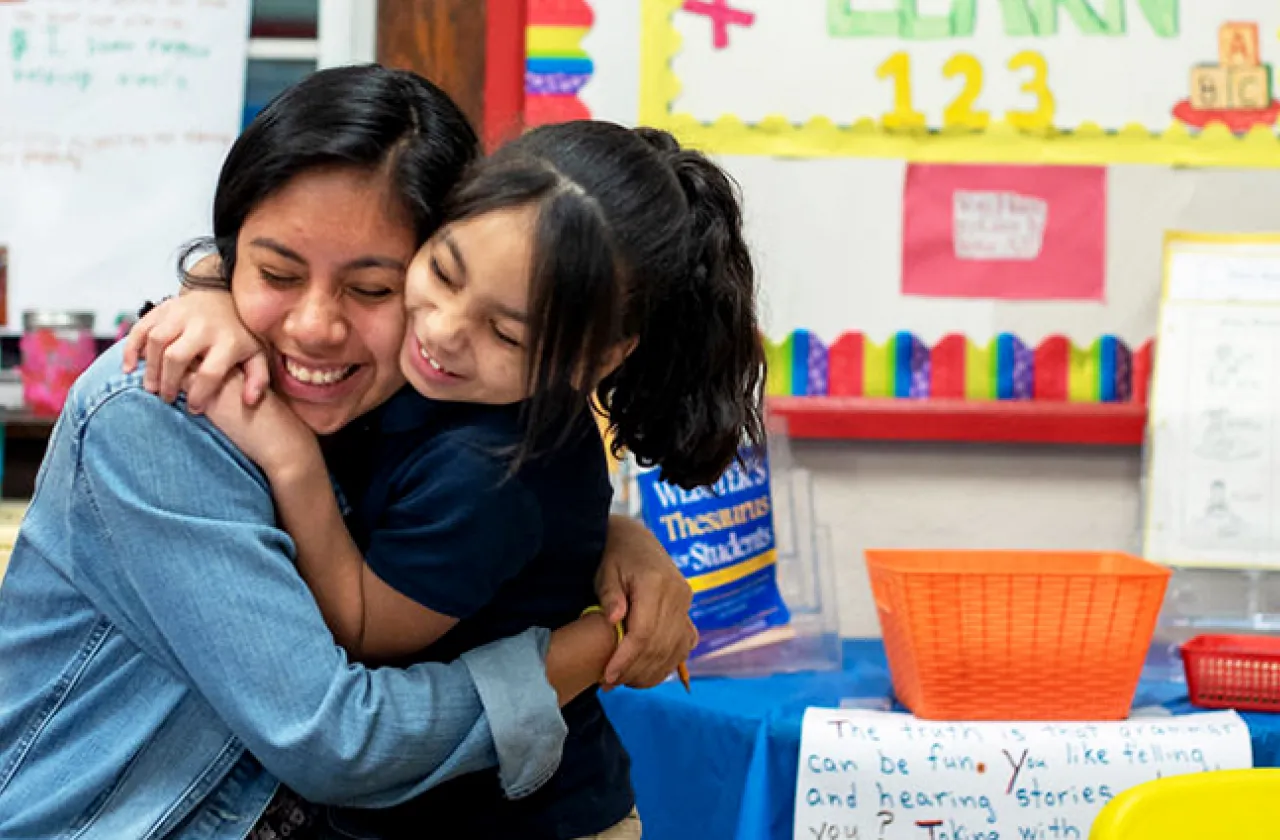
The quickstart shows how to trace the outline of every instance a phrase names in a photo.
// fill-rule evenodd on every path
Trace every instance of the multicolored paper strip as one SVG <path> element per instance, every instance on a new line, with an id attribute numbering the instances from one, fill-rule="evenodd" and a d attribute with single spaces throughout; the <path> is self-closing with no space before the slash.
<path id="1" fill-rule="evenodd" d="M 525 77 L 525 125 L 529 127 L 568 120 L 590 118 L 590 111 L 579 97 L 579 93 L 592 77 L 595 65 L 580 45 L 594 22 L 593 10 L 584 0 L 528 0 Z"/>
<path id="2" fill-rule="evenodd" d="M 1149 340 L 1135 351 L 1113 335 L 1101 336 L 1086 348 L 1076 346 L 1063 336 L 1051 336 L 1033 348 L 1014 335 L 1005 333 L 982 345 L 956 334 L 945 336 L 931 348 L 910 332 L 899 332 L 883 343 L 876 343 L 857 331 L 843 334 L 828 348 L 815 334 L 801 329 L 779 342 L 765 341 L 768 365 L 767 394 L 775 396 L 840 396 L 919 399 L 1018 400 L 1068 401 L 1082 403 L 1147 401 L 1153 346 Z"/>

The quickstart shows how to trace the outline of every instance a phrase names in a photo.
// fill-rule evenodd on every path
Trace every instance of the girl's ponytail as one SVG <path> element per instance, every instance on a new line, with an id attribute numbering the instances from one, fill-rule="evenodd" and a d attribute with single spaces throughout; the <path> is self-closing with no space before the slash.
<path id="1" fill-rule="evenodd" d="M 733 461 L 743 443 L 760 445 L 764 443 L 763 396 L 765 361 L 756 314 L 754 268 L 742 231 L 742 216 L 737 187 L 725 172 L 698 152 L 682 149 L 668 133 L 640 128 L 635 132 L 663 158 L 684 194 L 685 214 L 680 254 L 663 276 L 634 276 L 632 286 L 646 289 L 637 296 L 648 299 L 636 327 L 637 346 L 619 368 L 602 382 L 599 392 L 615 431 L 615 447 L 631 451 L 642 465 L 660 465 L 664 480 L 689 488 L 713 483 Z"/>

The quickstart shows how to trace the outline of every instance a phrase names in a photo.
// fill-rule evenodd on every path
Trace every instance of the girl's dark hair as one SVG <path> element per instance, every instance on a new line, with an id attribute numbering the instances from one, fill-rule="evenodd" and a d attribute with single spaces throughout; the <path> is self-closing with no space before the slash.
<path id="1" fill-rule="evenodd" d="M 178 261 L 183 284 L 227 289 L 235 267 L 237 237 L 246 217 L 260 203 L 302 173 L 325 167 L 354 167 L 385 170 L 416 231 L 419 244 L 425 241 L 441 223 L 443 202 L 479 149 L 476 134 L 459 108 L 441 89 L 414 73 L 372 65 L 338 67 L 316 72 L 281 93 L 262 110 L 234 143 L 221 169 L 213 205 L 213 237 L 189 244 Z M 221 276 L 214 278 L 192 275 L 185 268 L 194 254 L 215 249 L 221 259 Z"/>
<path id="2" fill-rule="evenodd" d="M 762 397 L 765 361 L 756 315 L 754 268 L 742 234 L 742 217 L 735 183 L 718 167 L 698 152 L 683 149 L 668 133 L 592 121 L 579 121 L 536 128 L 474 165 L 446 206 L 446 222 L 455 222 L 498 209 L 529 205 L 537 207 L 530 301 L 530 400 L 526 407 L 527 447 L 540 447 L 577 426 L 570 422 L 598 379 L 595 397 L 608 416 L 615 454 L 629 450 L 643 466 L 659 465 L 663 479 L 687 488 L 713 483 L 731 465 L 743 443 L 763 444 Z M 617 369 L 600 379 L 608 349 L 634 338 L 636 347 Z"/>

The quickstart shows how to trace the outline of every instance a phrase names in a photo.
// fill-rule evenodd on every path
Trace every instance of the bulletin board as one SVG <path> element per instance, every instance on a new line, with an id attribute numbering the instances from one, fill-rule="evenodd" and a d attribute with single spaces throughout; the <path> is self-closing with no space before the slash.
<path id="1" fill-rule="evenodd" d="M 718 153 L 809 157 L 878 156 L 916 161 L 1081 164 L 1137 163 L 1198 166 L 1280 167 L 1280 145 L 1275 130 L 1280 102 L 1273 98 L 1270 59 L 1279 51 L 1280 7 L 1269 0 L 954 0 L 829 0 L 825 2 L 683 2 L 679 0 L 643 0 L 640 121 L 670 129 L 691 144 Z"/>
<path id="2" fill-rule="evenodd" d="M 88 3 L 81 0 L 7 0 L 0 5 L 0 244 L 8 259 L 7 319 L 0 319 L 0 333 L 20 332 L 23 310 L 92 310 L 98 335 L 114 335 L 117 317 L 176 289 L 175 257 L 186 240 L 210 233 L 212 200 L 220 166 L 241 125 L 249 18 L 249 0 L 180 0 Z"/>
<path id="3" fill-rule="evenodd" d="M 847 331 L 860 331 L 879 342 L 904 329 L 931 343 L 952 332 L 982 341 L 1007 331 L 1033 345 L 1057 333 L 1084 347 L 1105 333 L 1115 335 L 1135 348 L 1155 335 L 1165 231 L 1280 232 L 1280 169 L 1114 162 L 1107 165 L 1101 212 L 1106 216 L 1102 296 L 1092 300 L 1028 300 L 929 297 L 903 294 L 903 239 L 907 177 L 915 162 L 904 155 L 840 154 L 760 153 L 701 134 L 680 135 L 686 143 L 710 150 L 743 187 L 748 233 L 761 282 L 764 325 L 774 340 L 805 328 L 830 343 Z M 644 17 L 654 9 L 653 0 L 595 0 L 589 24 L 575 23 L 576 59 L 589 61 L 592 74 L 572 95 L 584 115 L 628 124 L 655 123 L 680 131 L 676 117 L 643 118 L 644 58 L 651 34 Z M 1193 64 L 1217 62 L 1217 28 L 1192 29 L 1193 2 L 1180 2 L 1180 32 L 1200 38 L 1195 54 L 1171 79 L 1164 109 L 1167 124 L 1176 101 L 1186 98 Z M 677 80 L 685 51 L 701 49 L 714 57 L 716 30 L 712 18 L 666 5 L 666 21 L 679 34 L 680 46 L 670 59 Z M 775 8 L 826 7 L 826 3 L 782 3 L 777 0 L 731 0 L 730 6 L 763 16 Z M 1155 39 L 1137 0 L 1126 0 L 1133 37 Z M 1280 49 L 1276 26 L 1259 24 L 1261 59 L 1266 64 Z M 1057 35 L 1089 46 L 1105 38 L 1075 34 L 1076 23 L 1064 10 Z M 865 88 L 879 97 L 869 114 L 892 107 L 892 91 L 873 75 Z M 988 13 L 1000 30 L 1000 0 L 978 0 L 978 28 Z M 728 26 L 728 53 L 757 27 Z M 995 112 L 997 104 L 984 98 L 977 105 Z M 1280 7 L 1268 7 L 1263 17 L 1280 15 Z M 880 0 L 878 8 L 896 8 L 896 2 Z M 871 8 L 873 0 L 855 0 L 859 7 Z M 921 3 L 934 11 L 947 3 Z M 1093 0 L 1093 8 L 1106 9 L 1103 0 Z M 1039 43 L 1029 35 L 1018 43 Z"/>

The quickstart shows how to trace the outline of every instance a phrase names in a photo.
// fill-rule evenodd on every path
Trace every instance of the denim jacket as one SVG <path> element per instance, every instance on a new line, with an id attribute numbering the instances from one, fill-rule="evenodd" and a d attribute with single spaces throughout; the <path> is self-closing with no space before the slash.
<path id="1" fill-rule="evenodd" d="M 277 524 L 264 476 L 212 425 L 143 391 L 139 374 L 123 375 L 119 347 L 104 354 L 76 384 L 55 429 L 0 592 L 0 838 L 173 838 L 244 838 L 281 782 L 315 802 L 371 807 L 397 804 L 449 778 L 497 764 L 507 793 L 515 798 L 537 789 L 556 769 L 566 730 L 542 667 L 548 635 L 538 630 L 469 653 L 453 664 L 371 669 L 347 661 L 293 565 L 293 544 Z"/>

